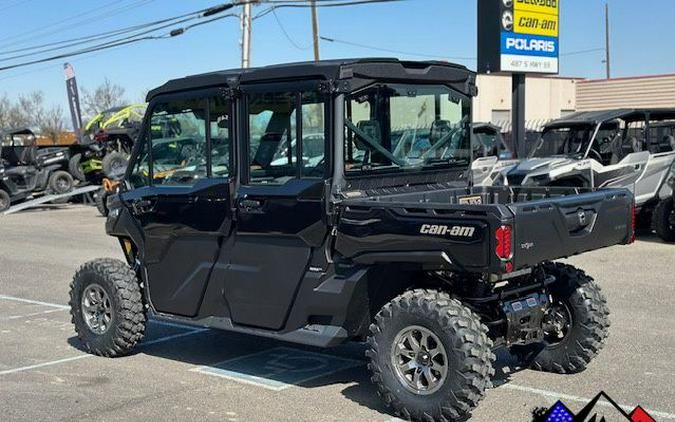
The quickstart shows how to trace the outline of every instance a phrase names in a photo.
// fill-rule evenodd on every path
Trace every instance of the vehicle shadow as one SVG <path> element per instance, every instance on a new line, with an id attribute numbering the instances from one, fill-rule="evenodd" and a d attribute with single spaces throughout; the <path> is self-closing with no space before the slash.
<path id="1" fill-rule="evenodd" d="M 675 245 L 675 243 L 670 243 L 665 241 L 659 237 L 656 233 L 652 232 L 642 231 L 644 232 L 638 232 L 637 235 L 636 240 L 640 242 L 652 243 L 664 245 Z"/>
<path id="2" fill-rule="evenodd" d="M 386 407 L 377 394 L 377 389 L 370 380 L 370 375 L 366 368 L 365 343 L 350 343 L 329 349 L 325 349 L 295 344 L 243 334 L 214 330 L 205 331 L 146 346 L 142 344 L 134 354 L 141 354 L 184 363 L 196 366 L 193 369 L 218 367 L 221 363 L 242 358 L 278 348 L 300 352 L 318 353 L 325 356 L 351 360 L 361 362 L 348 368 L 335 371 L 307 380 L 288 383 L 295 387 L 311 389 L 328 386 L 346 385 L 341 394 L 347 399 L 387 417 L 393 417 L 391 409 Z M 509 383 L 512 375 L 524 369 L 518 363 L 516 358 L 505 349 L 498 349 L 496 353 L 495 372 L 493 379 L 493 389 Z M 242 377 L 251 376 L 261 377 L 257 368 L 238 367 Z M 77 337 L 71 337 L 67 342 L 72 346 L 84 351 L 82 345 Z M 148 332 L 161 328 L 151 323 Z M 157 333 L 152 335 L 156 342 Z M 176 334 L 165 333 L 172 336 Z"/>

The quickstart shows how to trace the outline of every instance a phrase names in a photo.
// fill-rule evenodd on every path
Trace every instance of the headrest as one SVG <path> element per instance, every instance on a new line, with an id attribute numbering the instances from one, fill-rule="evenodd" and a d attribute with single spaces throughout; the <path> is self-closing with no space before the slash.
<path id="1" fill-rule="evenodd" d="M 433 145 L 448 134 L 452 130 L 452 126 L 450 122 L 446 120 L 437 120 L 432 123 L 430 135 L 430 143 Z"/>
<path id="2" fill-rule="evenodd" d="M 381 129 L 378 121 L 374 120 L 364 120 L 357 122 L 357 128 L 366 135 L 374 141 L 379 144 L 381 144 Z M 362 137 L 357 134 L 355 141 L 356 147 L 361 150 L 371 149 L 367 146 L 369 143 L 362 139 Z"/>

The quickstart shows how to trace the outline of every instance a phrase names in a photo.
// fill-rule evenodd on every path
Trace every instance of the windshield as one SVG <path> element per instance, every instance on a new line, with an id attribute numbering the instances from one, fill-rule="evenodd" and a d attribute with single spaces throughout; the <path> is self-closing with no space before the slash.
<path id="1" fill-rule="evenodd" d="M 582 125 L 584 126 L 566 127 L 560 127 L 549 129 L 545 129 L 538 147 L 534 151 L 532 156 L 536 158 L 544 158 L 554 156 L 566 156 L 582 158 L 585 154 L 595 132 L 595 125 Z"/>
<path id="2" fill-rule="evenodd" d="M 470 136 L 470 101 L 445 86 L 379 84 L 347 97 L 345 107 L 345 168 L 347 175 L 377 172 L 417 171 L 431 169 L 469 166 L 471 157 Z"/>

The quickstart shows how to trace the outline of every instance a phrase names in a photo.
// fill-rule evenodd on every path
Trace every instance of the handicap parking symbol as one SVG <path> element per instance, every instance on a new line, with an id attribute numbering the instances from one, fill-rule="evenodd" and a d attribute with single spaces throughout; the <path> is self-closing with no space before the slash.
<path id="1" fill-rule="evenodd" d="M 300 350 L 287 347 L 278 347 L 272 349 L 235 358 L 214 364 L 193 369 L 193 371 L 229 379 L 236 381 L 259 386 L 276 391 L 280 391 L 295 385 L 332 374 L 339 371 L 363 365 L 362 361 L 347 359 L 331 355 Z"/>

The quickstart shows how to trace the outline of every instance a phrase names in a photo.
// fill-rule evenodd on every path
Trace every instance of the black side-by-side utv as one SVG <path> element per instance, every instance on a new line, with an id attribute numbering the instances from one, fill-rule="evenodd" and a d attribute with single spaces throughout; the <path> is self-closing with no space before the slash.
<path id="1" fill-rule="evenodd" d="M 474 73 L 461 66 L 439 62 L 405 62 L 392 59 L 360 59 L 291 64 L 211 73 L 172 81 L 149 93 L 149 107 L 124 180 L 108 201 L 107 234 L 118 238 L 127 260 L 100 259 L 85 264 L 75 273 L 70 292 L 71 315 L 82 345 L 95 354 L 114 357 L 128 353 L 142 340 L 148 316 L 327 348 L 349 341 L 367 341 L 368 368 L 382 398 L 398 414 L 413 421 L 445 421 L 466 419 L 491 384 L 496 346 L 517 350 L 537 370 L 565 373 L 582 372 L 603 346 L 608 330 L 608 306 L 598 284 L 582 270 L 552 260 L 633 241 L 633 195 L 626 189 L 587 190 L 471 186 L 471 103 L 477 92 Z M 172 131 L 155 130 L 168 124 Z"/>
<path id="2" fill-rule="evenodd" d="M 49 148 L 39 149 L 36 144 L 36 137 L 29 128 L 7 130 L 0 133 L 0 211 L 6 210 L 11 204 L 25 199 L 31 196 L 49 193 L 60 194 L 70 192 L 74 186 L 74 180 L 67 170 L 69 157 L 66 148 Z"/>

